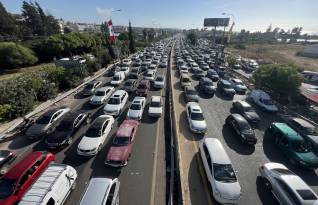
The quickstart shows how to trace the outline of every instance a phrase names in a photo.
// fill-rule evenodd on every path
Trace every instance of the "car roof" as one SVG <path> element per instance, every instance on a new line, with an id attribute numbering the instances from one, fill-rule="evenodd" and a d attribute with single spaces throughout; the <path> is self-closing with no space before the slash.
<path id="1" fill-rule="evenodd" d="M 236 83 L 241 83 L 242 81 L 242 80 L 234 78 L 231 80 Z"/>
<path id="2" fill-rule="evenodd" d="M 92 178 L 90 181 L 88 186 L 80 203 L 81 204 L 85 205 L 92 204 L 102 204 L 105 198 L 104 193 L 106 193 L 109 189 L 112 182 L 112 179 L 106 178 Z"/>
<path id="3" fill-rule="evenodd" d="M 25 157 L 8 171 L 3 177 L 4 178 L 13 179 L 17 179 L 25 173 L 25 171 L 29 170 L 31 166 L 35 163 L 35 161 L 43 157 L 43 155 L 47 152 L 37 151 L 36 151 L 29 154 Z"/>
<path id="4" fill-rule="evenodd" d="M 292 120 L 296 122 L 302 126 L 303 127 L 310 128 L 314 128 L 316 127 L 307 121 L 300 118 L 292 118 Z"/>
<path id="5" fill-rule="evenodd" d="M 81 114 L 85 112 L 82 112 L 78 110 L 79 111 L 75 111 L 67 113 L 64 119 L 63 118 L 63 122 L 75 121 L 74 120 Z"/>
<path id="6" fill-rule="evenodd" d="M 140 97 L 138 96 L 134 98 L 132 102 L 132 104 L 139 104 L 142 102 L 140 101 L 145 101 L 145 97 Z"/>
<path id="7" fill-rule="evenodd" d="M 202 77 L 201 80 L 209 82 L 213 82 L 212 81 L 211 79 L 206 77 Z"/>
<path id="8" fill-rule="evenodd" d="M 222 82 L 220 83 L 231 85 L 229 81 L 224 79 L 219 80 Z"/>
<path id="9" fill-rule="evenodd" d="M 96 92 L 99 91 L 105 91 L 114 87 L 106 86 L 105 87 L 101 87 L 96 90 Z"/>
<path id="10" fill-rule="evenodd" d="M 215 138 L 204 138 L 203 141 L 205 143 L 209 153 L 210 153 L 212 161 L 212 163 L 223 164 L 232 164 L 229 157 L 226 152 L 224 148 L 219 140 Z"/>
<path id="11" fill-rule="evenodd" d="M 286 134 L 286 135 L 289 139 L 297 141 L 302 140 L 304 139 L 295 131 L 285 123 L 273 123 L 277 129 L 278 129 L 285 134 Z"/>
<path id="12" fill-rule="evenodd" d="M 129 137 L 130 136 L 133 129 L 134 128 L 138 126 L 139 124 L 139 122 L 135 120 L 131 120 L 127 119 L 125 120 L 124 120 L 118 129 L 116 133 L 116 136 L 127 137 Z"/>
<path id="13" fill-rule="evenodd" d="M 61 109 L 64 109 L 62 108 L 54 108 L 56 109 L 51 109 L 44 113 L 43 116 L 51 116 L 56 112 Z"/>
<path id="14" fill-rule="evenodd" d="M 100 115 L 100 116 L 96 118 L 91 126 L 92 127 L 97 128 L 101 128 L 105 121 L 106 120 L 111 118 L 111 116 L 107 115 Z"/>
<path id="15" fill-rule="evenodd" d="M 240 124 L 244 124 L 243 123 L 247 124 L 248 123 L 244 117 L 242 115 L 238 114 L 231 114 L 231 115 L 236 121 L 237 122 Z"/>
<path id="16" fill-rule="evenodd" d="M 198 103 L 194 102 L 189 102 L 188 101 L 187 106 L 189 106 L 191 110 L 191 112 L 197 112 L 202 113 L 202 111 Z"/>
<path id="17" fill-rule="evenodd" d="M 161 96 L 152 96 L 151 99 L 152 102 L 160 102 L 162 98 Z"/>
<path id="18" fill-rule="evenodd" d="M 243 107 L 251 107 L 251 105 L 247 102 L 243 100 L 239 100 L 236 102 L 240 103 Z"/>
<path id="19" fill-rule="evenodd" d="M 124 90 L 117 90 L 117 92 L 116 90 L 112 96 L 112 97 L 116 97 L 114 96 L 118 95 L 120 96 L 125 94 L 127 92 Z M 119 96 L 117 96 L 117 97 L 118 97 Z"/>

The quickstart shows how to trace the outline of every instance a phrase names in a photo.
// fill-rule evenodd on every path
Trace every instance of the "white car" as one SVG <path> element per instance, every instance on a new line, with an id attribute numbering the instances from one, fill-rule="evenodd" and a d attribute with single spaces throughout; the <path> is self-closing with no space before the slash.
<path id="1" fill-rule="evenodd" d="M 165 82 L 165 76 L 161 75 L 158 75 L 155 79 L 153 83 L 153 87 L 156 88 L 160 89 L 164 88 Z"/>
<path id="2" fill-rule="evenodd" d="M 153 81 L 155 79 L 156 73 L 155 71 L 150 70 L 149 72 L 148 70 L 144 77 L 145 80 Z"/>
<path id="3" fill-rule="evenodd" d="M 127 103 L 128 97 L 128 93 L 124 90 L 116 90 L 110 98 L 108 102 L 105 106 L 104 109 L 104 113 L 110 115 L 114 116 L 115 117 L 119 116 L 121 112 L 124 108 L 125 104 Z"/>
<path id="4" fill-rule="evenodd" d="M 114 86 L 120 85 L 123 81 L 124 83 L 125 77 L 125 73 L 121 71 L 120 72 L 116 72 L 112 78 L 111 82 L 109 83 L 112 85 L 116 85 Z"/>
<path id="5" fill-rule="evenodd" d="M 97 118 L 94 121 L 83 137 L 78 145 L 77 152 L 78 155 L 87 156 L 92 156 L 97 154 L 101 149 L 108 135 L 112 128 L 114 123 L 114 119 L 112 116 L 108 115 L 102 115 Z"/>
<path id="6" fill-rule="evenodd" d="M 120 70 L 122 72 L 124 72 L 125 76 L 128 76 L 130 71 L 129 67 L 127 66 L 122 66 Z"/>
<path id="7" fill-rule="evenodd" d="M 231 80 L 230 78 L 230 83 L 231 83 L 233 88 L 234 88 L 237 93 L 243 93 L 245 94 L 247 90 L 247 88 L 242 81 L 242 80 L 234 78 L 232 78 Z"/>
<path id="8" fill-rule="evenodd" d="M 282 205 L 302 204 L 303 205 L 318 205 L 318 197 L 316 193 L 298 176 L 291 171 L 285 166 L 279 163 L 273 163 L 269 162 L 271 163 L 266 163 L 259 168 L 260 173 L 263 180 L 266 186 L 273 194 L 279 202 Z"/>
<path id="9" fill-rule="evenodd" d="M 189 125 L 190 130 L 195 133 L 202 134 L 200 133 L 205 133 L 207 130 L 207 125 L 203 115 L 203 113 L 198 103 L 194 102 L 188 102 L 186 105 L 186 109 L 187 117 Z"/>
<path id="10" fill-rule="evenodd" d="M 106 87 L 104 87 L 98 88 L 93 96 L 90 100 L 90 104 L 95 105 L 100 105 L 105 103 L 112 94 L 114 91 L 115 90 L 114 87 L 108 86 Z"/>
<path id="11" fill-rule="evenodd" d="M 207 177 L 212 189 L 213 195 L 216 201 L 222 204 L 238 204 L 240 200 L 241 196 L 241 187 L 239 183 L 229 157 L 226 152 L 223 146 L 219 140 L 215 138 L 205 138 L 200 141 L 199 146 L 199 150 L 202 160 Z"/>
<path id="12" fill-rule="evenodd" d="M 156 72 L 157 70 L 157 66 L 154 64 L 150 64 L 149 68 L 148 66 L 148 71 L 152 71 Z"/>
<path id="13" fill-rule="evenodd" d="M 127 117 L 128 119 L 141 120 L 142 118 L 142 117 L 146 102 L 146 98 L 144 97 L 135 97 L 133 100 L 131 105 L 127 113 Z"/>
<path id="14" fill-rule="evenodd" d="M 188 68 L 187 66 L 183 65 L 184 66 L 180 66 L 179 70 L 180 76 L 182 73 L 187 74 L 189 73 Z"/>
<path id="15" fill-rule="evenodd" d="M 154 117 L 161 117 L 163 110 L 163 106 L 162 97 L 160 96 L 152 96 L 151 99 L 148 112 L 149 116 Z"/>
<path id="16" fill-rule="evenodd" d="M 128 68 L 131 63 L 131 60 L 129 59 L 125 59 L 122 61 L 122 65 L 128 66 Z"/>
<path id="17" fill-rule="evenodd" d="M 278 112 L 278 107 L 274 104 L 269 95 L 265 92 L 261 90 L 253 90 L 250 94 L 248 98 L 249 99 L 250 99 L 257 105 L 262 109 L 266 111 L 273 112 Z"/>

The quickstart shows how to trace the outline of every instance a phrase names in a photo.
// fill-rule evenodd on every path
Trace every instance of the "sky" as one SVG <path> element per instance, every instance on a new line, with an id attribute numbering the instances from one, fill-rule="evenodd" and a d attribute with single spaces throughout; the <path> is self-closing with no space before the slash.
<path id="1" fill-rule="evenodd" d="M 223 12 L 233 14 L 235 22 L 234 30 L 239 31 L 245 29 L 252 31 L 265 31 L 268 26 L 284 28 L 285 30 L 297 26 L 302 26 L 304 33 L 311 33 L 318 34 L 318 0 L 37 0 L 38 3 L 48 12 L 59 18 L 69 21 L 92 23 L 100 23 L 111 17 L 114 25 L 127 25 L 130 19 L 133 26 L 176 28 L 186 29 L 195 28 L 203 28 L 203 18 L 213 18 L 224 17 Z M 21 13 L 22 0 L 0 0 L 9 12 L 17 13 Z M 121 9 L 121 12 L 111 12 L 112 9 Z"/>

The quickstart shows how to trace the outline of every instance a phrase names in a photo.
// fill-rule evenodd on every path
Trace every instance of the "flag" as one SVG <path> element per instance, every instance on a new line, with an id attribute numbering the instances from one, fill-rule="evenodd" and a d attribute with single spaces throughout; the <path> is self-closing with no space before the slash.
<path id="1" fill-rule="evenodd" d="M 108 26 L 110 38 L 110 41 L 112 44 L 115 43 L 116 39 L 115 34 L 113 29 L 112 20 L 110 20 L 107 22 Z"/>

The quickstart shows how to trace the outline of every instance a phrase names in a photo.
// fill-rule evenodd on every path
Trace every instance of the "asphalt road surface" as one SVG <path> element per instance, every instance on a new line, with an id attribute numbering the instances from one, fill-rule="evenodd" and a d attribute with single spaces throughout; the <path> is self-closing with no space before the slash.
<path id="1" fill-rule="evenodd" d="M 120 116 L 116 119 L 114 127 L 106 140 L 103 148 L 97 156 L 93 157 L 86 157 L 78 156 L 76 151 L 78 143 L 85 132 L 90 125 L 83 126 L 76 134 L 71 145 L 55 153 L 56 155 L 56 162 L 71 165 L 78 171 L 78 177 L 76 189 L 69 196 L 65 204 L 68 205 L 78 204 L 87 184 L 91 177 L 101 177 L 118 178 L 121 184 L 120 189 L 120 205 L 132 205 L 165 204 L 166 179 L 165 174 L 166 170 L 165 165 L 165 144 L 163 116 L 159 119 L 148 117 L 148 110 L 150 97 L 154 95 L 161 95 L 165 101 L 164 89 L 160 90 L 151 89 L 147 98 L 147 103 L 142 120 L 137 132 L 137 135 L 132 154 L 127 166 L 122 168 L 113 168 L 105 165 L 104 162 L 107 152 L 111 144 L 114 135 L 119 125 L 126 117 L 126 113 L 130 104 L 134 97 L 133 95 L 129 95 L 129 99 L 125 109 Z M 10 149 L 18 154 L 18 158 L 15 163 L 22 157 L 34 150 L 47 150 L 44 141 L 33 142 L 28 140 L 23 136 L 18 136 L 12 140 L 0 145 L 0 149 Z M 103 106 L 93 107 L 88 104 L 89 97 L 84 98 L 79 94 L 75 95 L 75 101 L 73 109 L 88 110 L 93 114 L 93 120 L 103 113 Z M 106 86 L 110 81 L 110 77 L 104 76 L 99 78 Z M 166 74 L 166 69 L 158 68 L 158 72 L 162 74 Z M 115 89 L 121 88 L 121 85 Z"/>

